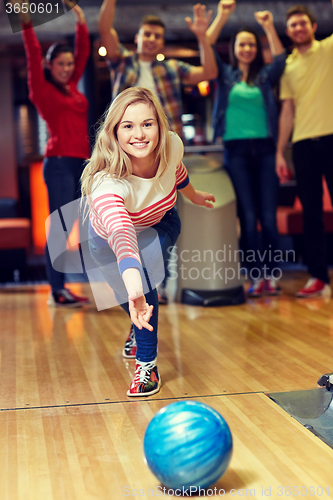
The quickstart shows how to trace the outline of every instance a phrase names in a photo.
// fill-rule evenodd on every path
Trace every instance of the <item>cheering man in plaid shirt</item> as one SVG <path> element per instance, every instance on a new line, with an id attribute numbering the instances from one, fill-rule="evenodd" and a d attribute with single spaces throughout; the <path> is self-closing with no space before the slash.
<path id="1" fill-rule="evenodd" d="M 144 17 L 138 32 L 135 37 L 137 48 L 136 53 L 130 52 L 119 42 L 117 33 L 113 27 L 116 0 L 104 0 L 101 9 L 99 21 L 99 29 L 103 44 L 106 48 L 111 72 L 112 88 L 113 86 L 112 98 L 128 87 L 135 86 L 145 87 L 151 90 L 159 99 L 168 118 L 171 129 L 183 138 L 181 115 L 182 113 L 181 84 L 195 85 L 204 80 L 211 80 L 217 78 L 217 68 L 214 54 L 206 33 L 212 12 L 207 13 L 204 5 L 198 4 L 193 7 L 194 15 L 193 23 L 189 17 L 185 19 L 189 28 L 197 37 L 200 49 L 201 66 L 195 66 L 173 59 L 157 61 L 156 57 L 162 50 L 164 46 L 164 37 L 165 27 L 163 23 L 158 17 L 149 15 Z"/>

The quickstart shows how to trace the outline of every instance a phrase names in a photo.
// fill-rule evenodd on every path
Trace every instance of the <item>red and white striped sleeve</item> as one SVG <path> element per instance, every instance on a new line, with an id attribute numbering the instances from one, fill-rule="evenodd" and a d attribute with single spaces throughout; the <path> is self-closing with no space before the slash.
<path id="1" fill-rule="evenodd" d="M 102 224 L 105 233 L 107 234 L 108 242 L 115 254 L 117 259 L 119 269 L 121 274 L 129 267 L 136 267 L 141 269 L 141 264 L 138 247 L 136 231 L 126 208 L 123 199 L 120 195 L 111 193 L 104 193 L 93 197 L 93 211 L 98 220 L 94 220 L 94 216 L 92 213 L 92 224 L 98 226 L 98 222 Z"/>
<path id="2" fill-rule="evenodd" d="M 188 173 L 185 166 L 182 161 L 177 165 L 176 170 L 176 182 L 177 190 L 185 188 L 188 184 L 189 182 L 189 178 Z"/>

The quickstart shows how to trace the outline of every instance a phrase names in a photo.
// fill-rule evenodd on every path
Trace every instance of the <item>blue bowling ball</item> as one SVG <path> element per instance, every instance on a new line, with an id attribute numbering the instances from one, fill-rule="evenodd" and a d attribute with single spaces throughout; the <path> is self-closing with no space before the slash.
<path id="1" fill-rule="evenodd" d="M 161 409 L 153 418 L 147 427 L 144 439 L 144 457 L 150 469 L 163 485 L 172 489 L 189 489 L 190 487 L 207 488 L 217 481 L 225 472 L 231 459 L 232 449 L 232 437 L 229 427 L 220 414 L 208 405 L 193 401 L 183 401 L 171 404 Z"/>

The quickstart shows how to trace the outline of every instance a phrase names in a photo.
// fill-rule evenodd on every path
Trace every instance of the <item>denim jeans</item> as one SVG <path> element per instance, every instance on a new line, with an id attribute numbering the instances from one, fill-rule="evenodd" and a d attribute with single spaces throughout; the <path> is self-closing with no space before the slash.
<path id="1" fill-rule="evenodd" d="M 279 184 L 275 169 L 275 147 L 272 139 L 249 139 L 247 140 L 234 140 L 225 142 L 225 153 L 224 166 L 232 181 L 236 193 L 242 234 L 242 241 L 245 247 L 245 263 L 250 271 L 250 276 L 255 279 L 262 276 L 262 266 L 266 265 L 266 272 L 269 276 L 272 266 L 270 256 L 274 255 L 273 251 L 278 249 L 278 234 L 276 220 L 278 189 Z M 262 248 L 260 249 L 257 227 L 258 218 L 261 224 L 262 236 Z"/>
<path id="2" fill-rule="evenodd" d="M 319 279 L 326 283 L 329 283 L 325 230 L 323 220 L 323 196 L 322 177 L 325 176 L 332 201 L 333 199 L 333 134 L 321 137 L 299 141 L 293 145 L 293 161 L 296 175 L 298 194 L 303 207 L 304 233 L 305 257 L 309 272 L 311 276 Z"/>
<path id="3" fill-rule="evenodd" d="M 149 287 L 149 292 L 145 293 L 145 297 L 148 304 L 154 306 L 150 324 L 154 327 L 152 332 L 144 328 L 139 329 L 134 325 L 135 336 L 137 345 L 137 350 L 136 359 L 140 361 L 146 362 L 154 360 L 157 354 L 157 345 L 158 313 L 159 309 L 158 296 L 156 288 L 156 260 L 157 256 L 153 251 L 149 259 L 141 260 L 144 265 L 143 271 Z M 116 256 L 106 241 L 98 236 L 90 224 L 89 231 L 89 248 L 91 257 L 97 266 L 99 266 L 107 282 L 114 291 L 117 301 L 129 316 L 129 309 L 127 299 L 127 292 L 116 264 Z M 157 224 L 138 234 L 138 244 L 141 257 L 141 253 L 151 242 L 154 238 L 157 232 L 163 257 L 164 263 L 167 259 L 170 251 L 175 244 L 179 235 L 181 226 L 179 217 L 177 212 L 174 208 L 165 214 L 162 220 Z"/>
<path id="4" fill-rule="evenodd" d="M 65 157 L 50 157 L 44 159 L 43 173 L 48 192 L 49 206 L 50 214 L 76 199 L 80 198 L 81 194 L 80 187 L 80 178 L 84 168 L 84 160 L 79 158 Z M 65 276 L 64 274 L 55 270 L 52 265 L 47 245 L 45 250 L 46 264 L 46 271 L 48 279 L 53 291 L 59 290 L 64 288 Z M 69 234 L 78 215 L 74 210 L 72 221 L 66 219 L 67 227 L 66 225 L 67 234 Z M 57 238 L 54 232 L 58 230 L 53 226 L 51 221 L 50 231 L 53 235 L 53 238 Z M 63 236 L 59 235 L 60 239 Z"/>

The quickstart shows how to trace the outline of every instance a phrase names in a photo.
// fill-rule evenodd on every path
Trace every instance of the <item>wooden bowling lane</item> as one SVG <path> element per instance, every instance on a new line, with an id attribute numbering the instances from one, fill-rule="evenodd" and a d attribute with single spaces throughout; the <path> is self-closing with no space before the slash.
<path id="1" fill-rule="evenodd" d="M 157 411 L 171 401 L 160 400 L 142 400 L 120 403 L 54 408 L 0 411 L 0 483 L 2 500 L 120 500 L 125 497 L 150 498 L 162 495 L 159 482 L 143 462 L 143 437 L 148 424 Z M 330 499 L 333 489 L 333 477 L 330 473 L 333 457 L 333 450 L 312 434 L 263 394 L 237 394 L 194 399 L 211 406 L 221 413 L 228 423 L 233 436 L 234 448 L 230 465 L 224 476 L 212 487 L 221 493 L 220 498 L 232 496 L 238 498 L 294 498 L 299 491 L 299 498 Z M 161 498 L 168 498 L 167 493 Z"/>
<path id="2" fill-rule="evenodd" d="M 332 301 L 321 299 L 296 300 L 293 296 L 286 294 L 276 299 L 260 299 L 237 307 L 201 308 L 176 304 L 161 307 L 158 364 L 163 383 L 161 391 L 151 399 L 166 399 L 252 392 L 274 392 L 316 388 L 317 379 L 324 373 L 332 372 L 333 324 Z M 48 287 L 30 287 L 0 291 L 0 318 L 1 388 L 0 409 L 55 406 L 78 404 L 127 401 L 126 393 L 134 373 L 134 360 L 123 360 L 121 352 L 131 323 L 120 307 L 97 312 L 94 303 L 83 309 L 61 310 L 47 307 Z M 71 288 L 78 293 L 91 294 L 88 284 Z"/>

